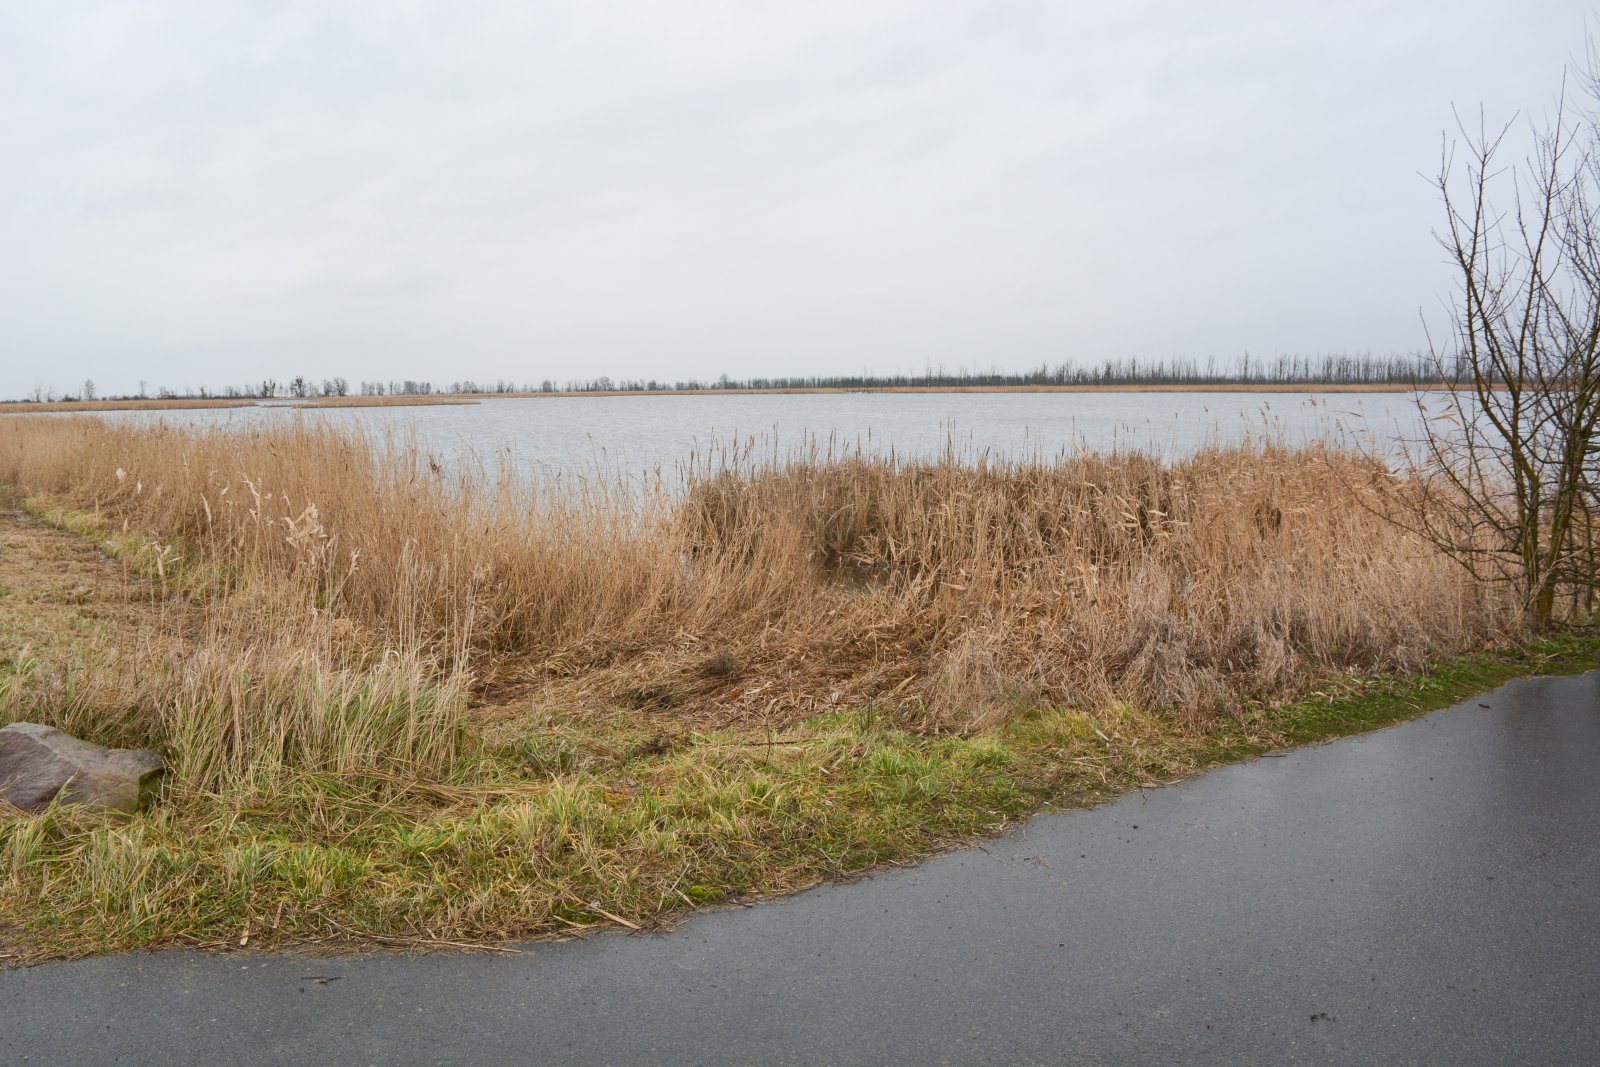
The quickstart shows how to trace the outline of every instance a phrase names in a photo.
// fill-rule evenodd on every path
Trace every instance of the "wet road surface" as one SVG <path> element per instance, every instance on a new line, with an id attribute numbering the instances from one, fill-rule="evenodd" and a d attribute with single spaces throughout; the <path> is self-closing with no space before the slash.
<path id="1" fill-rule="evenodd" d="M 500 1064 L 1537 1063 L 1592 1063 L 1600 1058 L 1600 676 L 1528 680 L 1392 729 L 1232 767 L 1087 811 L 1039 816 L 1012 836 L 909 868 L 755 907 L 708 912 L 668 935 L 604 935 L 506 957 L 450 956 L 340 960 L 187 953 L 135 954 L 0 973 L 0 1062 L 8 1064 Z"/>

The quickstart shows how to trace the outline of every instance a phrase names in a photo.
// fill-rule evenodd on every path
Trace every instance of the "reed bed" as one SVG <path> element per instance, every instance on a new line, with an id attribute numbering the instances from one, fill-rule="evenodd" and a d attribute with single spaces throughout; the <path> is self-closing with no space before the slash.
<path id="1" fill-rule="evenodd" d="M 1067 803 L 1163 780 L 1276 744 L 1394 721 L 1436 697 L 1416 689 L 1376 711 L 1277 710 L 1299 695 L 1364 692 L 1375 672 L 1400 673 L 1520 637 L 1517 604 L 1378 516 L 1412 490 L 1373 462 L 1326 447 L 1220 446 L 1172 463 L 1132 454 L 997 459 L 951 453 L 924 463 L 813 444 L 788 454 L 734 446 L 704 451 L 668 475 L 552 477 L 478 463 L 452 468 L 406 440 L 373 438 L 311 417 L 245 432 L 28 417 L 0 421 L 0 475 L 61 540 L 83 556 L 48 590 L 36 566 L 0 570 L 0 688 L 0 721 L 30 717 L 108 744 L 153 744 L 173 768 L 163 804 L 133 825 L 66 810 L 31 819 L 0 811 L 0 923 L 30 930 L 26 957 L 187 940 L 208 944 L 354 938 L 421 946 L 504 940 L 617 920 L 635 923 L 734 894 L 783 891 L 994 829 L 1044 799 Z M 121 563 L 126 581 L 110 582 L 100 550 Z M 1492 666 L 1462 676 L 1468 686 L 1506 674 Z"/>
<path id="2" fill-rule="evenodd" d="M 1443 554 L 1376 517 L 1406 488 L 1369 460 L 1321 447 L 1221 446 L 1169 464 L 1137 454 L 970 460 L 953 453 L 927 463 L 810 448 L 784 456 L 724 448 L 641 485 L 605 475 L 531 482 L 511 469 L 450 470 L 408 442 L 374 440 L 312 420 L 249 432 L 111 426 L 92 420 L 17 420 L 0 425 L 0 477 L 151 534 L 239 582 L 249 575 L 301 591 L 309 606 L 367 634 L 376 647 L 408 650 L 496 689 L 543 685 L 597 701 L 727 721 L 753 717 L 777 726 L 834 706 L 875 702 L 921 728 L 967 730 L 996 724 L 1014 709 L 1042 703 L 1084 707 L 1121 699 L 1199 725 L 1252 703 L 1287 699 L 1329 672 L 1403 669 L 1502 639 L 1516 628 L 1515 610 L 1497 590 L 1471 583 Z"/>
<path id="3" fill-rule="evenodd" d="M 249 399 L 225 398 L 188 398 L 134 398 L 111 400 L 17 401 L 0 402 L 0 415 L 72 412 L 90 412 L 128 410 L 181 410 L 254 406 L 256 401 Z"/>

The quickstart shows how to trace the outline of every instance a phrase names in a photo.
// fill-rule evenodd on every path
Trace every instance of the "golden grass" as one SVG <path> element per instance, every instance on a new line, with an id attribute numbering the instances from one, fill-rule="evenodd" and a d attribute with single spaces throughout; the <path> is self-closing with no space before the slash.
<path id="1" fill-rule="evenodd" d="M 91 552 L 15 534 L 0 541 L 22 547 L 25 559 L 3 567 L 9 591 L 29 590 L 24 599 L 8 598 L 0 663 L 23 666 L 24 685 L 13 685 L 0 702 L 0 718 L 23 718 L 24 701 L 54 725 L 108 744 L 159 746 L 185 789 L 207 792 L 270 781 L 284 772 L 403 773 L 445 778 L 458 769 L 463 737 L 464 681 L 412 649 L 363 647 L 352 640 L 351 624 L 317 608 L 296 585 L 229 577 L 182 559 L 172 544 L 121 534 L 90 513 L 43 509 L 39 517 L 85 540 Z M 122 583 L 94 563 L 96 547 L 123 561 L 131 580 Z M 52 584 L 36 572 L 41 562 L 75 577 Z"/>
<path id="2" fill-rule="evenodd" d="M 256 401 L 248 399 L 189 398 L 156 399 L 140 398 L 120 400 L 19 402 L 0 402 L 0 414 L 31 414 L 57 412 L 97 412 L 127 410 L 172 410 L 241 407 L 255 405 Z"/>
<path id="3" fill-rule="evenodd" d="M 173 410 L 227 408 L 261 406 L 261 401 L 253 399 L 189 398 L 167 399 L 133 399 L 88 401 L 0 402 L 0 414 L 83 413 L 142 410 Z M 479 403 L 480 397 L 430 395 L 426 396 L 342 397 L 318 397 L 287 403 L 279 402 L 272 405 L 304 409 L 361 407 L 468 405 Z"/>
<path id="4" fill-rule="evenodd" d="M 1363 460 L 1339 453 L 1268 446 L 1215 449 L 1170 465 L 1137 455 L 918 464 L 812 452 L 771 461 L 728 452 L 696 459 L 680 485 L 629 486 L 603 477 L 530 485 L 513 471 L 446 473 L 415 449 L 310 422 L 243 433 L 20 420 L 0 427 L 0 478 L 116 518 L 236 575 L 260 576 L 391 645 L 416 650 L 500 688 L 540 686 L 560 696 L 715 718 L 790 722 L 823 709 L 876 700 L 919 725 L 969 730 L 995 721 L 1008 707 L 1045 701 L 1087 707 L 1118 698 L 1199 723 L 1252 701 L 1285 699 L 1328 671 L 1405 668 L 1496 640 L 1515 627 L 1512 607 L 1492 589 L 1475 586 L 1441 553 L 1374 517 L 1386 494 L 1404 491 Z"/>
<path id="5" fill-rule="evenodd" d="M 107 551 L 144 614 L 88 617 L 74 590 L 110 580 L 91 552 L 26 610 L 0 592 L 0 720 L 32 717 L 105 743 L 156 745 L 174 767 L 162 808 L 129 826 L 80 812 L 0 821 L 0 922 L 30 922 L 40 953 L 195 938 L 379 936 L 432 944 L 552 933 L 619 915 L 634 923 L 731 892 L 780 891 L 993 828 L 1043 797 L 1085 796 L 1161 780 L 1292 735 L 1262 710 L 1317 688 L 1333 693 L 1374 672 L 1401 672 L 1517 636 L 1519 613 L 1498 588 L 1473 585 L 1452 562 L 1374 515 L 1406 487 L 1366 461 L 1322 448 L 1222 447 L 1170 464 L 1134 454 L 908 463 L 817 450 L 766 459 L 734 448 L 698 456 L 674 479 L 537 479 L 513 470 L 446 471 L 414 447 L 308 419 L 244 431 L 108 425 L 97 420 L 19 419 L 0 422 L 0 480 L 31 496 L 30 510 Z"/>

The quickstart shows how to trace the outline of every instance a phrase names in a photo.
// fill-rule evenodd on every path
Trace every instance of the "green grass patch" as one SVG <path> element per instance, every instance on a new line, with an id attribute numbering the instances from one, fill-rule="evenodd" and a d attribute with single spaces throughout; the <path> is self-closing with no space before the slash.
<path id="1" fill-rule="evenodd" d="M 229 575 L 222 567 L 200 563 L 201 554 L 180 541 L 163 541 L 144 532 L 119 528 L 98 511 L 67 507 L 49 497 L 27 496 L 20 504 L 24 512 L 41 522 L 93 542 L 110 558 L 124 565 L 130 573 L 158 586 L 164 594 L 198 598 L 224 591 L 229 587 Z"/>
<path id="2" fill-rule="evenodd" d="M 727 900 L 790 891 L 995 833 L 1042 806 L 1081 806 L 1274 749 L 1380 728 L 1469 697 L 1519 675 L 1600 668 L 1600 639 L 1581 637 L 1537 643 L 1511 653 L 1456 658 L 1421 676 L 1354 678 L 1291 706 L 1256 709 L 1202 734 L 1136 708 L 1036 709 L 1000 730 L 968 737 L 921 735 L 894 728 L 869 710 L 818 717 L 775 739 L 737 730 L 699 732 L 655 744 L 636 722 L 611 720 L 535 729 L 478 755 L 470 773 L 450 782 L 411 781 L 400 775 L 278 774 L 230 795 L 178 791 L 156 810 L 132 820 L 57 809 L 38 817 L 0 816 L 0 922 L 20 931 L 12 958 L 29 960 L 173 943 L 230 946 L 312 941 L 428 945 L 495 944 L 623 922 L 642 926 Z"/>

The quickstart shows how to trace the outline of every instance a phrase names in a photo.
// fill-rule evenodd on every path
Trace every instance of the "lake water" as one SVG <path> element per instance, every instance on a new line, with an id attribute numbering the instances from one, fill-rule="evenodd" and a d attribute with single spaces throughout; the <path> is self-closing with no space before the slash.
<path id="1" fill-rule="evenodd" d="M 108 413 L 100 416 L 115 420 L 247 428 L 295 418 L 325 419 L 334 424 L 351 423 L 380 433 L 387 429 L 414 433 L 425 449 L 451 463 L 473 453 L 485 459 L 508 458 L 520 469 L 591 470 L 597 461 L 610 470 L 671 469 L 713 444 L 756 438 L 762 450 L 788 450 L 814 438 L 826 445 L 913 457 L 940 454 L 950 443 L 965 454 L 1052 455 L 1069 449 L 1144 451 L 1175 458 L 1205 445 L 1271 437 L 1292 444 L 1312 439 L 1354 436 L 1380 443 L 1417 435 L 1421 422 L 1411 393 L 1362 394 L 1131 392 L 1126 393 L 730 394 L 664 396 L 489 398 L 472 405 L 354 408 L 307 412 L 286 406 Z"/>

